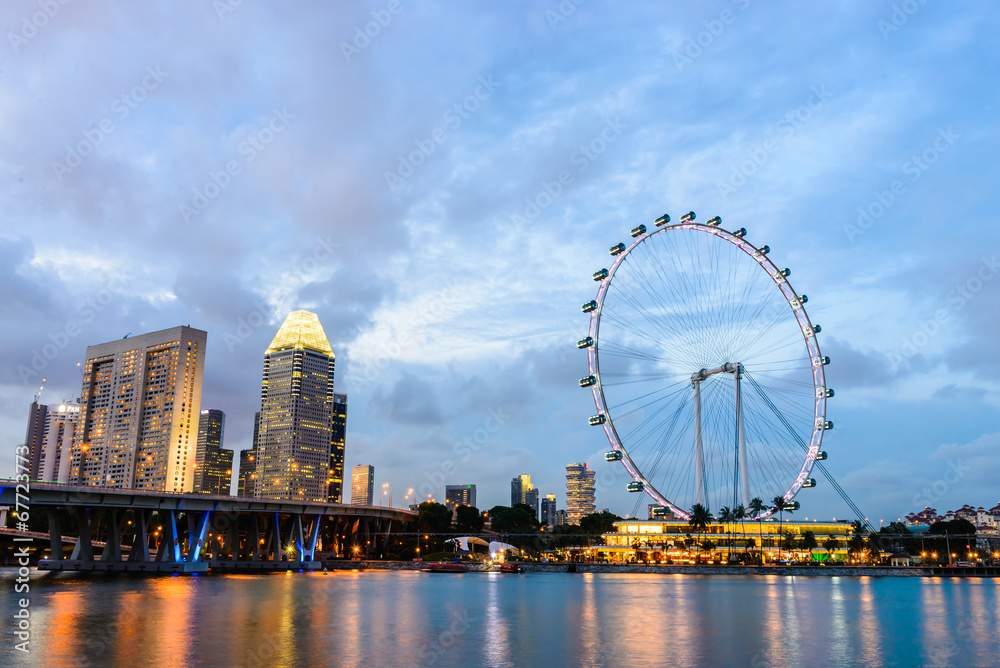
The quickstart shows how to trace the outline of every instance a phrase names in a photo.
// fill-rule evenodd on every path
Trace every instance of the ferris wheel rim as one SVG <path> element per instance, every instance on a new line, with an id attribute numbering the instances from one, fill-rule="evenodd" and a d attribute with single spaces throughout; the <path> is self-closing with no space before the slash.
<path id="1" fill-rule="evenodd" d="M 664 225 L 635 235 L 634 240 L 618 253 L 601 282 L 595 299 L 596 307 L 591 311 L 588 335 L 593 342 L 588 348 L 589 373 L 597 380 L 591 387 L 598 416 L 604 416 L 603 428 L 613 451 L 621 453 L 621 462 L 634 482 L 642 484 L 642 491 L 682 519 L 690 520 L 690 512 L 674 503 L 656 489 L 635 463 L 622 443 L 607 406 L 600 374 L 600 326 L 605 297 L 617 271 L 632 251 L 656 235 L 673 230 L 693 230 L 712 235 L 737 247 L 757 263 L 767 273 L 786 300 L 799 326 L 810 360 L 814 394 L 813 424 L 810 441 L 801 468 L 790 486 L 781 496 L 785 503 L 790 502 L 804 486 L 817 460 L 826 426 L 826 393 L 825 364 L 813 325 L 803 304 L 788 279 L 769 257 L 768 252 L 739 236 L 716 225 L 688 221 Z M 766 519 L 778 513 L 780 509 L 769 500 L 765 500 L 769 508 L 756 517 Z"/>

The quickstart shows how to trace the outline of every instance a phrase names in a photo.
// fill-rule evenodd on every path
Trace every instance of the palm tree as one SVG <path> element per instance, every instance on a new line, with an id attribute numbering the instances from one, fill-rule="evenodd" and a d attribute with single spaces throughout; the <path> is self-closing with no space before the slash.
<path id="1" fill-rule="evenodd" d="M 863 553 L 865 546 L 865 525 L 859 520 L 854 520 L 851 525 L 852 535 L 849 541 L 848 548 L 849 554 L 854 553 L 854 554 Z"/>
<path id="2" fill-rule="evenodd" d="M 746 542 L 745 527 L 743 522 L 747 514 L 745 506 L 742 504 L 738 504 L 733 510 L 733 520 L 741 525 L 741 534 L 744 540 L 744 544 Z"/>
<path id="3" fill-rule="evenodd" d="M 727 527 L 729 523 L 734 521 L 734 514 L 728 506 L 725 506 L 720 509 L 718 519 L 723 525 L 723 531 L 727 533 Z M 728 552 L 731 552 L 731 539 L 728 542 Z"/>
<path id="4" fill-rule="evenodd" d="M 772 501 L 772 508 L 777 510 L 779 513 L 779 536 L 782 532 L 783 522 L 783 512 L 788 512 L 792 514 L 792 510 L 786 508 L 786 500 L 781 496 L 776 496 Z M 779 562 L 780 560 L 780 548 L 779 550 Z"/>
<path id="5" fill-rule="evenodd" d="M 805 531 L 802 535 L 802 548 L 810 553 L 810 562 L 812 559 L 812 550 L 818 546 L 818 544 L 813 531 Z"/>
<path id="6" fill-rule="evenodd" d="M 823 544 L 823 548 L 827 552 L 828 558 L 828 562 L 832 557 L 832 552 L 837 548 L 839 544 L 837 540 L 833 538 L 828 538 Z"/>
<path id="7" fill-rule="evenodd" d="M 700 536 L 708 527 L 708 523 L 713 519 L 708 509 L 700 503 L 697 503 L 692 506 L 688 523 L 699 536 L 699 551 L 700 549 Z M 700 558 L 697 560 L 700 562 Z"/>
<path id="8" fill-rule="evenodd" d="M 750 501 L 749 508 L 752 517 L 758 521 L 759 529 L 759 533 L 758 535 L 761 541 L 761 550 L 758 554 L 760 563 L 763 563 L 763 554 L 762 550 L 763 546 L 762 525 L 762 520 L 761 515 L 766 510 L 766 506 L 762 499 L 757 496 Z"/>

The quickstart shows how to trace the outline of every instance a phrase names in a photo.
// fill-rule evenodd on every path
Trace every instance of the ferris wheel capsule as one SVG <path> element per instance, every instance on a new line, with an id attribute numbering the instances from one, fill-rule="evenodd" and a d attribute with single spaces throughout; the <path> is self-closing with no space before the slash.
<path id="1" fill-rule="evenodd" d="M 721 217 L 715 216 L 704 223 L 709 226 L 719 226 L 722 221 Z"/>
<path id="2" fill-rule="evenodd" d="M 593 280 L 598 281 L 602 280 L 608 277 L 609 271 L 605 268 L 603 268 L 592 275 Z"/>
<path id="3" fill-rule="evenodd" d="M 641 482 L 629 482 L 626 487 L 628 492 L 634 493 L 638 492 L 642 492 L 644 489 L 644 484 Z"/>
<path id="4" fill-rule="evenodd" d="M 606 417 L 602 414 L 589 417 L 588 421 L 591 426 L 597 426 L 602 425 L 606 423 Z"/>
<path id="5" fill-rule="evenodd" d="M 604 456 L 605 460 L 609 462 L 620 461 L 623 459 L 623 454 L 619 451 L 614 450 L 607 452 Z"/>
<path id="6" fill-rule="evenodd" d="M 578 340 L 576 344 L 578 349 L 583 349 L 592 346 L 594 342 L 593 338 L 589 336 Z"/>
<path id="7" fill-rule="evenodd" d="M 738 238 L 742 238 L 746 236 L 747 232 L 747 230 L 746 229 L 741 227 L 733 232 L 733 235 Z"/>
<path id="8" fill-rule="evenodd" d="M 647 229 L 645 225 L 639 225 L 631 229 L 630 236 L 634 238 L 638 237 L 646 233 Z"/>
<path id="9" fill-rule="evenodd" d="M 579 387 L 589 387 L 595 385 L 597 381 L 596 377 L 592 375 L 579 379 Z"/>
<path id="10" fill-rule="evenodd" d="M 661 227 L 665 225 L 670 223 L 671 219 L 668 214 L 663 214 L 654 221 L 654 223 L 657 227 Z"/>
<path id="11" fill-rule="evenodd" d="M 680 223 L 686 223 L 691 222 L 695 220 L 696 216 L 695 212 L 690 211 L 687 213 L 682 215 L 680 219 Z"/>

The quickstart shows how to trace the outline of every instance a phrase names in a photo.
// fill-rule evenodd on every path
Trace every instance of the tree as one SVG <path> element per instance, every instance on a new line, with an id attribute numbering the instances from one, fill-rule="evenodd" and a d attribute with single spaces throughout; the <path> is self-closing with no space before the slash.
<path id="1" fill-rule="evenodd" d="M 512 534 L 528 534 L 535 533 L 540 525 L 532 507 L 525 504 L 517 504 L 513 507 L 501 506 L 495 506 L 488 511 L 491 522 L 491 528 L 494 532 Z"/>
<path id="2" fill-rule="evenodd" d="M 708 509 L 700 503 L 697 503 L 692 506 L 688 523 L 691 528 L 699 535 L 699 540 L 702 533 L 708 528 L 708 523 L 713 519 Z"/>
<path id="3" fill-rule="evenodd" d="M 832 552 L 839 547 L 839 543 L 836 539 L 832 538 L 828 538 L 823 544 L 823 549 L 827 552 L 828 560 L 832 558 Z"/>
<path id="4" fill-rule="evenodd" d="M 738 504 L 733 510 L 733 521 L 739 523 L 741 527 L 741 534 L 743 538 L 746 544 L 746 538 L 744 521 L 747 515 L 746 507 L 742 504 Z"/>
<path id="5" fill-rule="evenodd" d="M 817 540 L 813 531 L 804 531 L 802 537 L 801 546 L 803 550 L 810 552 L 810 560 L 812 550 L 818 546 Z"/>
<path id="6" fill-rule="evenodd" d="M 779 535 L 782 535 L 783 521 L 783 512 L 787 512 L 791 515 L 793 511 L 787 508 L 785 499 L 781 496 L 777 496 L 772 500 L 773 508 L 779 512 Z"/>
<path id="7" fill-rule="evenodd" d="M 796 537 L 794 533 L 790 530 L 782 533 L 782 548 L 790 553 L 795 547 L 795 541 Z"/>
<path id="8" fill-rule="evenodd" d="M 612 513 L 606 512 L 592 513 L 581 518 L 579 526 L 582 531 L 595 537 L 599 537 L 603 534 L 609 533 L 614 530 L 614 522 L 623 519 Z"/>
<path id="9" fill-rule="evenodd" d="M 848 554 L 856 556 L 864 552 L 866 544 L 865 538 L 866 526 L 859 520 L 854 520 L 851 525 L 852 535 L 848 542 Z"/>
<path id="10" fill-rule="evenodd" d="M 725 506 L 720 509 L 718 519 L 723 525 L 723 531 L 728 534 L 727 526 L 734 521 L 734 512 L 727 506 Z M 729 552 L 731 552 L 731 548 L 732 542 L 730 538 L 727 538 L 729 548 Z"/>
<path id="11" fill-rule="evenodd" d="M 428 501 L 421 503 L 418 507 L 418 516 L 417 523 L 420 531 L 430 533 L 443 533 L 448 532 L 451 526 L 452 514 L 450 510 L 443 504 Z"/>
<path id="12" fill-rule="evenodd" d="M 466 505 L 459 505 L 456 509 L 456 513 L 455 526 L 458 532 L 466 534 L 477 534 L 483 531 L 484 519 L 481 513 L 477 508 Z"/>
<path id="13" fill-rule="evenodd" d="M 752 517 L 758 521 L 759 529 L 759 537 L 761 541 L 761 550 L 763 547 L 762 520 L 762 513 L 766 510 L 766 506 L 762 499 L 757 496 L 750 501 L 749 508 Z M 763 563 L 763 553 L 759 551 L 760 562 Z"/>

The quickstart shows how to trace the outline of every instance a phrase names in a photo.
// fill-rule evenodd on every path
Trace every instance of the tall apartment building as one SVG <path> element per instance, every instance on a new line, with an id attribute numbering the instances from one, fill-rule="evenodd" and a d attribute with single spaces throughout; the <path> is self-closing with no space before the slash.
<path id="1" fill-rule="evenodd" d="M 584 516 L 594 513 L 596 508 L 595 491 L 595 475 L 593 470 L 588 468 L 586 463 L 575 463 L 567 466 L 567 521 L 571 524 L 578 524 Z"/>
<path id="2" fill-rule="evenodd" d="M 262 378 L 261 405 L 256 457 L 257 477 L 254 492 L 256 498 L 328 501 L 335 356 L 316 314 L 301 310 L 288 315 L 265 353 Z"/>
<path id="3" fill-rule="evenodd" d="M 548 494 L 541 500 L 541 512 L 540 521 L 543 526 L 554 526 L 556 522 L 557 502 L 556 495 L 552 494 Z"/>
<path id="4" fill-rule="evenodd" d="M 51 482 L 67 482 L 72 454 L 73 437 L 80 417 L 80 406 L 68 403 L 56 405 L 41 405 L 36 401 L 31 404 L 25 442 L 29 449 L 29 479 Z"/>
<path id="5" fill-rule="evenodd" d="M 203 409 L 200 413 L 195 467 L 194 492 L 225 495 L 230 495 L 234 451 L 222 448 L 224 438 L 225 416 L 223 411 L 216 409 Z"/>
<path id="6" fill-rule="evenodd" d="M 530 474 L 522 474 L 512 479 L 511 486 L 511 506 L 521 503 L 533 507 L 535 518 L 537 519 L 539 510 L 538 497 L 538 491 L 531 482 Z"/>
<path id="7" fill-rule="evenodd" d="M 339 393 L 333 393 L 330 459 L 328 485 L 328 500 L 332 503 L 341 503 L 343 498 L 344 461 L 346 440 L 347 406 L 347 394 Z"/>
<path id="8" fill-rule="evenodd" d="M 246 498 L 254 496 L 254 483 L 256 470 L 254 449 L 246 449 L 240 451 L 239 466 L 237 486 L 237 496 Z"/>
<path id="9" fill-rule="evenodd" d="M 472 507 L 476 507 L 476 485 L 472 484 L 464 484 L 462 485 L 446 485 L 445 504 L 455 518 L 457 506 L 466 505 Z"/>
<path id="10" fill-rule="evenodd" d="M 74 434 L 68 483 L 190 493 L 194 488 L 195 455 L 207 332 L 185 326 L 172 328 L 88 347 L 83 372 L 80 419 Z"/>
<path id="11" fill-rule="evenodd" d="M 374 466 L 370 465 L 356 465 L 352 470 L 351 504 L 358 505 L 373 505 L 374 475 Z"/>

